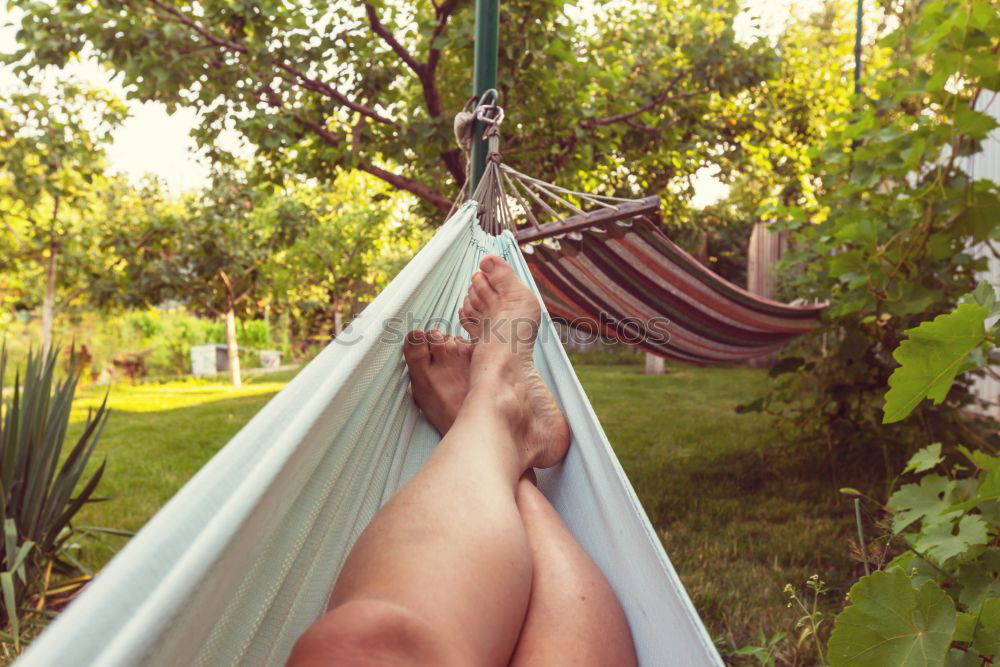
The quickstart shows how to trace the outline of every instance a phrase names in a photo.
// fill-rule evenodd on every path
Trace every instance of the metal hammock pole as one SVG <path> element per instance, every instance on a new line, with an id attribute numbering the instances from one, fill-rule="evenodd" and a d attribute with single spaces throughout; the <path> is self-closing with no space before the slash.
<path id="1" fill-rule="evenodd" d="M 485 92 L 491 89 L 496 89 L 499 33 L 499 0 L 476 0 L 475 9 L 474 74 L 473 85 L 473 94 L 479 102 Z M 470 196 L 476 189 L 485 171 L 488 148 L 488 143 L 483 137 L 485 124 L 476 119 L 473 125 L 473 135 L 470 164 L 469 191 Z"/>
<path id="2" fill-rule="evenodd" d="M 853 80 L 854 84 L 853 91 L 854 92 L 855 116 L 856 120 L 860 118 L 860 114 L 857 113 L 859 106 L 858 100 L 861 90 L 862 46 L 863 16 L 863 0 L 857 0 L 856 11 L 856 29 L 854 51 L 854 65 Z M 860 138 L 854 138 L 851 143 L 851 160 L 853 160 L 853 152 L 860 144 Z"/>

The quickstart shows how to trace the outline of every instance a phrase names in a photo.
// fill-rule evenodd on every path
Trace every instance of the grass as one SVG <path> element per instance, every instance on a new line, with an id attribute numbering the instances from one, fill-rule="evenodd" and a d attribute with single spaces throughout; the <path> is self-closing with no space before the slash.
<path id="1" fill-rule="evenodd" d="M 162 384 L 116 385 L 109 394 L 111 413 L 94 458 L 106 457 L 107 467 L 97 493 L 112 500 L 85 506 L 77 520 L 78 524 L 136 531 L 223 445 L 278 391 L 293 377 L 294 371 L 259 376 L 248 381 L 239 389 L 214 381 L 167 382 Z M 121 546 L 122 539 L 108 536 L 96 536 L 85 541 L 84 563 L 95 568 L 102 566 Z M 103 388 L 89 387 L 78 391 L 72 418 L 71 438 L 78 432 L 88 409 L 99 405 L 105 393 Z"/>
<path id="2" fill-rule="evenodd" d="M 794 449 L 764 415 L 736 415 L 734 408 L 767 390 L 767 374 L 752 369 L 671 367 L 664 376 L 645 376 L 638 364 L 599 365 L 583 363 L 576 369 L 632 483 L 694 602 L 723 651 L 758 641 L 759 632 L 769 637 L 779 630 L 796 635 L 794 614 L 781 591 L 788 582 L 801 587 L 814 572 L 832 584 L 827 605 L 839 605 L 855 572 L 846 552 L 854 530 L 851 502 L 836 489 L 851 484 L 810 454 L 789 456 Z M 81 522 L 135 531 L 292 376 L 288 373 L 260 377 L 239 389 L 206 382 L 116 387 L 111 394 L 112 413 L 98 452 L 108 455 L 108 468 L 99 493 L 114 500 L 87 507 Z M 104 537 L 99 544 L 87 544 L 86 562 L 100 567 L 120 545 L 120 539 Z M 785 662 L 805 664 L 811 656 L 808 642 L 798 651 L 791 640 L 782 646 Z M 77 418 L 102 398 L 101 390 L 87 389 L 80 393 Z"/>
<path id="3" fill-rule="evenodd" d="M 622 366 L 577 366 L 577 371 L 614 448 L 697 609 L 724 651 L 750 644 L 763 644 L 758 635 L 784 631 L 797 640 L 796 615 L 782 591 L 789 582 L 803 594 L 805 580 L 815 572 L 832 587 L 825 601 L 828 609 L 839 606 L 856 572 L 847 550 L 854 533 L 853 504 L 837 490 L 852 483 L 820 458 L 796 449 L 763 414 L 736 414 L 735 407 L 767 391 L 767 373 L 753 369 L 672 367 L 662 376 L 644 376 L 639 365 Z M 797 648 L 793 639 L 781 647 L 786 662 L 808 664 L 814 658 L 810 641 Z"/>

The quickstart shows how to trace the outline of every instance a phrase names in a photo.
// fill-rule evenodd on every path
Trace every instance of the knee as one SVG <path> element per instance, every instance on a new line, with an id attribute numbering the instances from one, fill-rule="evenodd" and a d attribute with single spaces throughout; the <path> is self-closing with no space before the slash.
<path id="1" fill-rule="evenodd" d="M 296 642 L 287 664 L 302 667 L 323 665 L 388 664 L 442 664 L 446 662 L 431 627 L 407 609 L 394 604 L 376 600 L 359 600 L 346 603 L 329 612 L 314 623 Z"/>

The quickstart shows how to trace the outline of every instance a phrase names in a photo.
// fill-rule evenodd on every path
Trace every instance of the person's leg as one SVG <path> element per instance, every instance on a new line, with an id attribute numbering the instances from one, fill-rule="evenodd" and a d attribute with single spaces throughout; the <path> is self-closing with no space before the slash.
<path id="1" fill-rule="evenodd" d="M 628 667 L 636 664 L 635 650 L 626 618 L 617 597 L 602 573 L 563 523 L 556 511 L 535 485 L 523 478 L 518 486 L 516 500 L 528 537 L 533 563 L 531 594 L 526 618 L 510 666 L 515 667 L 545 667 L 555 665 Z"/>
<path id="2" fill-rule="evenodd" d="M 472 285 L 476 307 L 466 304 L 481 325 L 495 326 L 493 340 L 476 345 L 471 357 L 469 391 L 451 427 L 426 464 L 376 515 L 348 556 L 331 597 L 329 612 L 301 636 L 288 661 L 296 665 L 342 664 L 475 665 L 502 664 L 508 662 L 525 616 L 531 585 L 531 553 L 515 499 L 518 480 L 528 467 L 553 465 L 563 457 L 568 446 L 568 426 L 531 365 L 532 336 L 515 341 L 517 331 L 538 329 L 538 300 L 499 258 L 487 258 Z M 444 365 L 448 354 L 463 355 L 450 339 L 427 333 L 426 350 L 408 350 L 411 373 L 431 372 L 439 358 Z M 433 402 L 414 397 L 433 423 L 442 423 Z M 410 340 L 410 346 L 426 343 Z"/>

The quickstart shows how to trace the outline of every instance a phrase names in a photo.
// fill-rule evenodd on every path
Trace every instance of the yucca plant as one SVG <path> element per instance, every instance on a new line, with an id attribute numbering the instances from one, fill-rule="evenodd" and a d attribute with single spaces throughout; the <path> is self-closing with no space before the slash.
<path id="1" fill-rule="evenodd" d="M 104 472 L 103 462 L 74 495 L 108 418 L 107 396 L 98 410 L 89 412 L 82 434 L 69 452 L 63 456 L 73 399 L 80 373 L 71 350 L 68 375 L 60 381 L 56 378 L 59 349 L 55 347 L 46 353 L 29 353 L 23 374 L 18 368 L 12 388 L 4 387 L 7 359 L 6 344 L 0 350 L 0 524 L 4 528 L 0 546 L 0 584 L 2 620 L 16 651 L 20 651 L 21 617 L 25 611 L 36 613 L 44 609 L 46 592 L 52 572 L 68 575 L 80 572 L 75 560 L 63 559 L 63 548 L 74 534 L 71 522 L 83 505 L 94 500 L 92 496 Z"/>

